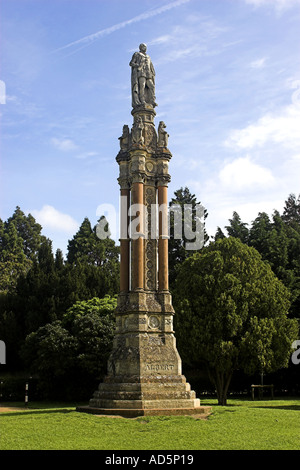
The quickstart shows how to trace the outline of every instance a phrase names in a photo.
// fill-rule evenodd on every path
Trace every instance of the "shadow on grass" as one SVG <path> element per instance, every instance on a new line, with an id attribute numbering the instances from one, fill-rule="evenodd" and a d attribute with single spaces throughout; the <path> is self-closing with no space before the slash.
<path id="1" fill-rule="evenodd" d="M 38 414 L 49 414 L 54 413 L 65 414 L 70 413 L 76 411 L 76 409 L 37 409 L 23 408 L 23 409 L 11 411 L 4 411 L 0 412 L 0 420 L 2 415 L 5 416 L 29 415 Z"/>
<path id="2" fill-rule="evenodd" d="M 261 405 L 257 404 L 256 406 L 253 406 L 253 408 L 257 408 L 272 409 L 278 409 L 287 410 L 300 411 L 300 405 L 291 405 L 287 404 L 287 405 L 282 404 L 278 405 L 271 405 L 273 404 L 267 405 Z"/>
<path id="3" fill-rule="evenodd" d="M 205 401 L 205 404 L 203 400 L 201 400 L 201 405 L 206 406 L 211 406 L 216 408 L 217 409 L 235 407 L 243 406 L 242 404 L 238 403 L 228 403 L 225 405 L 220 405 L 216 402 Z"/>

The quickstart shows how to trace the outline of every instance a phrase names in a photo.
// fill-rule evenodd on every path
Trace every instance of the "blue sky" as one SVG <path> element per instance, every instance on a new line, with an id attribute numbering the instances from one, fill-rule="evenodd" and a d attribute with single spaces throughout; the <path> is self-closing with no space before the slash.
<path id="1" fill-rule="evenodd" d="M 4 220 L 11 216 L 18 204 L 25 213 L 31 212 L 43 227 L 43 233 L 53 240 L 53 249 L 60 248 L 65 252 L 68 240 L 72 238 L 85 216 L 95 225 L 103 204 L 110 204 L 118 210 L 119 203 L 118 168 L 115 158 L 119 150 L 119 139 L 124 124 L 132 125 L 129 61 L 141 42 L 145 42 L 156 71 L 157 124 L 161 120 L 165 121 L 169 135 L 169 148 L 173 155 L 170 165 L 169 201 L 178 188 L 187 186 L 208 210 L 207 231 L 214 236 L 217 226 L 224 227 L 236 210 L 244 221 L 250 223 L 262 210 L 271 215 L 274 209 L 281 211 L 289 193 L 299 194 L 300 156 L 300 66 L 299 44 L 300 0 L 6 0 L 2 0 L 0 7 L 1 35 L 1 79 L 5 86 L 5 100 L 1 97 L 1 194 L 0 217 Z"/>

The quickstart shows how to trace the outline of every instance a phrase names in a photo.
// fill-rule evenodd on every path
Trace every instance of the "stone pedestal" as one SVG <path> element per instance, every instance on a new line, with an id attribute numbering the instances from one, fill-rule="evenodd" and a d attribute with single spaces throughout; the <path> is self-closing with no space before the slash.
<path id="1" fill-rule="evenodd" d="M 91 400 L 88 407 L 81 407 L 79 411 L 86 411 L 91 413 L 120 415 L 128 417 L 147 415 L 194 415 L 208 412 L 208 407 L 200 407 L 200 402 L 182 374 L 180 357 L 176 348 L 176 342 L 173 329 L 173 317 L 174 313 L 169 293 L 137 291 L 119 295 L 119 304 L 116 311 L 116 331 L 113 345 L 113 349 L 108 362 L 108 373 Z"/>

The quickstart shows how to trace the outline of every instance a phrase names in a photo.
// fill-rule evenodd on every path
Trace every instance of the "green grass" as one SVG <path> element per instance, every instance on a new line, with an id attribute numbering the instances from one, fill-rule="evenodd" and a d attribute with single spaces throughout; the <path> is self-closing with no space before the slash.
<path id="1" fill-rule="evenodd" d="M 68 407 L 61 405 L 30 404 L 28 410 L 0 412 L 0 450 L 71 450 L 75 449 L 90 450 L 198 450 L 287 450 L 300 449 L 300 399 L 252 401 L 230 399 L 225 407 L 216 406 L 216 401 L 207 399 L 200 402 L 204 405 L 213 405 L 213 414 L 206 420 L 195 419 L 191 417 L 142 417 L 134 419 L 103 417 L 76 412 L 74 407 Z"/>

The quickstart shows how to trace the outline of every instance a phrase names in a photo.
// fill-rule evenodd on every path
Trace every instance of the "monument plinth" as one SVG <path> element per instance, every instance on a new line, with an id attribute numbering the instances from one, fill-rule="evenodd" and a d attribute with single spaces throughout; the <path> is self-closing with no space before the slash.
<path id="1" fill-rule="evenodd" d="M 209 407 L 201 407 L 200 402 L 182 374 L 182 364 L 177 350 L 173 326 L 174 311 L 168 284 L 168 208 L 167 190 L 170 179 L 168 168 L 172 155 L 168 148 L 168 136 L 165 124 L 160 121 L 157 132 L 154 123 L 155 113 L 155 72 L 150 58 L 146 53 L 146 45 L 140 44 L 140 50 L 133 55 L 131 62 L 132 108 L 133 124 L 131 130 L 125 124 L 120 139 L 120 150 L 116 158 L 119 165 L 119 181 L 121 198 L 120 277 L 120 290 L 116 312 L 116 328 L 106 376 L 91 399 L 88 407 L 81 407 L 77 410 L 101 414 L 115 414 L 130 417 L 145 415 L 197 414 L 207 412 Z"/>

